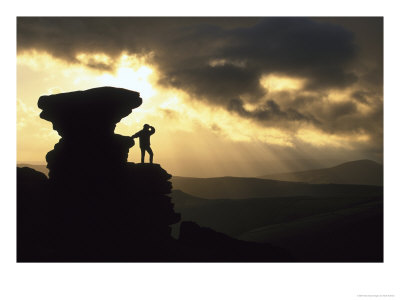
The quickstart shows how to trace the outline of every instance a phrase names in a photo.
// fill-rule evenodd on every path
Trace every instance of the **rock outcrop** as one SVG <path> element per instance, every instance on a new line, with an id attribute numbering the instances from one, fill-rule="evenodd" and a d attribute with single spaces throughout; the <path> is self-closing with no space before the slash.
<path id="1" fill-rule="evenodd" d="M 79 166 L 82 171 L 82 176 L 94 176 L 101 178 L 108 177 L 110 170 L 123 170 L 122 166 L 126 164 L 129 150 L 135 144 L 130 137 L 114 134 L 114 129 L 119 121 L 130 114 L 133 109 L 141 105 L 142 101 L 139 93 L 119 88 L 104 87 L 87 90 L 39 97 L 38 107 L 42 109 L 40 117 L 53 123 L 53 129 L 57 131 L 61 138 L 52 151 L 47 154 L 46 159 L 48 164 L 50 180 L 62 181 L 76 175 L 73 171 L 73 166 Z"/>
<path id="2" fill-rule="evenodd" d="M 44 197 L 48 197 L 49 201 L 48 215 L 42 216 L 51 223 L 51 233 L 47 232 L 47 248 L 53 252 L 49 260 L 60 261 L 126 261 L 157 260 L 164 257 L 164 252 L 157 249 L 171 242 L 170 225 L 178 222 L 180 218 L 179 214 L 175 213 L 169 196 L 172 186 L 169 180 L 172 176 L 156 164 L 136 164 L 127 162 L 129 149 L 135 144 L 132 138 L 113 133 L 116 124 L 142 103 L 139 93 L 123 89 L 107 87 L 40 97 L 38 106 L 43 110 L 40 117 L 53 123 L 53 127 L 62 138 L 46 156 L 49 171 L 48 188 Z"/>
<path id="3" fill-rule="evenodd" d="M 38 261 L 46 260 L 51 254 L 51 248 L 49 245 L 51 222 L 50 217 L 50 203 L 48 194 L 49 190 L 49 182 L 47 177 L 42 173 L 27 167 L 17 167 L 17 254 L 18 260 L 29 261 Z"/>

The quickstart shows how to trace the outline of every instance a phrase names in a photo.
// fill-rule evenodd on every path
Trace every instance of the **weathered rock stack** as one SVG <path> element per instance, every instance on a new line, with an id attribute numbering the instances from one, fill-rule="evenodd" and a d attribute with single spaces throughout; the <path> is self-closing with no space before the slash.
<path id="1" fill-rule="evenodd" d="M 171 190 L 170 175 L 158 165 L 127 163 L 129 149 L 134 145 L 133 138 L 114 134 L 116 124 L 142 103 L 139 93 L 119 88 L 103 87 L 87 90 L 40 97 L 38 106 L 43 110 L 40 117 L 53 123 L 53 127 L 62 138 L 46 156 L 49 172 L 52 221 L 52 239 L 50 248 L 54 248 L 54 259 L 64 261 L 107 261 L 162 260 L 165 253 L 165 248 L 171 240 L 170 233 L 170 225 L 179 222 L 180 216 L 174 212 L 169 194 Z"/>
<path id="2" fill-rule="evenodd" d="M 53 128 L 62 137 L 53 150 L 48 153 L 46 157 L 48 164 L 50 179 L 60 181 L 76 175 L 77 171 L 92 176 L 103 178 L 104 172 L 108 173 L 110 168 L 118 169 L 127 162 L 129 148 L 133 146 L 133 140 L 129 137 L 114 134 L 115 125 L 124 117 L 128 116 L 134 108 L 140 106 L 142 102 L 139 93 L 119 88 L 104 87 L 87 90 L 39 97 L 38 107 L 42 109 L 41 118 L 53 123 Z"/>

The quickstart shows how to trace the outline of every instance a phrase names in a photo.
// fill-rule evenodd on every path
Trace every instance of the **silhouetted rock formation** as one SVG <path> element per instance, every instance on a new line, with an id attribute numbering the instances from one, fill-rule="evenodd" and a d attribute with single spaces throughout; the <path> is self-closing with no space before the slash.
<path id="1" fill-rule="evenodd" d="M 123 89 L 106 87 L 40 97 L 38 103 L 39 108 L 43 110 L 40 117 L 53 123 L 53 127 L 62 138 L 46 156 L 48 164 L 50 179 L 69 179 L 73 174 L 72 168 L 79 165 L 83 176 L 87 175 L 101 177 L 112 169 L 119 169 L 127 160 L 129 149 L 134 143 L 130 137 L 122 136 L 114 133 L 115 126 L 122 118 L 128 116 L 133 109 L 141 105 L 142 101 L 138 93 Z"/>
<path id="2" fill-rule="evenodd" d="M 171 225 L 180 221 L 180 215 L 174 212 L 170 196 L 172 186 L 170 180 L 171 176 L 157 164 L 136 164 L 127 162 L 129 148 L 134 145 L 132 138 L 114 134 L 115 125 L 143 102 L 138 93 L 122 89 L 104 87 L 90 90 L 40 97 L 38 105 L 43 111 L 40 117 L 51 122 L 62 138 L 46 156 L 49 177 L 28 168 L 18 168 L 18 261 L 59 261 L 112 262 L 123 261 L 127 262 L 142 261 L 276 261 L 282 258 L 273 247 L 235 240 L 214 231 L 200 229 L 194 225 L 183 225 L 182 237 L 178 240 L 171 238 Z"/>
<path id="3" fill-rule="evenodd" d="M 63 137 L 69 136 L 73 138 L 90 135 L 103 136 L 104 134 L 113 135 L 116 124 L 123 118 L 129 115 L 133 109 L 138 107 L 142 104 L 142 100 L 137 92 L 119 88 L 107 87 L 95 88 L 83 91 L 79 91 L 39 97 L 38 107 L 42 109 L 41 118 L 53 123 L 53 128 Z"/>
<path id="4" fill-rule="evenodd" d="M 174 212 L 170 197 L 171 188 L 170 175 L 158 165 L 127 163 L 129 148 L 134 145 L 133 138 L 114 134 L 115 125 L 143 102 L 138 93 L 118 88 L 104 87 L 88 90 L 40 97 L 38 105 L 43 111 L 39 117 L 53 122 L 53 127 L 62 137 L 52 150 L 46 156 L 49 172 L 49 180 L 43 175 L 42 181 L 47 183 L 46 194 L 37 193 L 33 198 L 40 199 L 48 198 L 46 213 L 40 213 L 41 218 L 49 223 L 50 232 L 44 234 L 47 240 L 45 244 L 53 252 L 46 259 L 50 261 L 121 261 L 159 260 L 165 255 L 156 248 L 171 241 L 170 225 L 179 221 L 180 216 Z M 32 220 L 32 216 L 19 214 L 20 220 Z M 25 206 L 26 198 L 23 192 L 23 197 L 19 197 L 18 202 Z M 18 180 L 18 184 L 25 190 L 25 181 Z M 38 181 L 40 177 L 36 174 L 32 179 Z M 39 201 L 31 201 L 33 206 Z M 38 255 L 36 260 L 44 259 Z M 27 256 L 23 255 L 22 260 L 26 260 Z M 74 172 L 78 167 L 82 171 Z M 21 237 L 26 235 L 21 231 Z"/>

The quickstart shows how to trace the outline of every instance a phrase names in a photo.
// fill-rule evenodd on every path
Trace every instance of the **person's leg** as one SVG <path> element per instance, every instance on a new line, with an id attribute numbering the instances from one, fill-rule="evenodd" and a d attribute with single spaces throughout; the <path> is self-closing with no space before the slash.
<path id="1" fill-rule="evenodd" d="M 146 148 L 141 148 L 141 163 L 144 163 L 145 149 Z"/>
<path id="2" fill-rule="evenodd" d="M 153 161 L 153 152 L 150 146 L 147 148 L 147 152 L 149 153 L 150 158 L 150 162 L 152 165 Z"/>

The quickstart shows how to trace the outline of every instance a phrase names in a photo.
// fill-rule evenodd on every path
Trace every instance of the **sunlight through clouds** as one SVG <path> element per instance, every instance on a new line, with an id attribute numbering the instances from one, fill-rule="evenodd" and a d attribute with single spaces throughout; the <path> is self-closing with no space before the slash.
<path id="1" fill-rule="evenodd" d="M 108 86 L 115 86 L 132 90 L 139 91 L 142 98 L 149 98 L 153 96 L 157 93 L 156 91 L 150 83 L 148 77 L 153 73 L 152 69 L 147 66 L 142 66 L 136 70 L 126 67 L 122 67 L 118 68 L 116 74 L 103 74 L 96 79 L 103 85 Z"/>
<path id="2" fill-rule="evenodd" d="M 367 142 L 369 137 L 365 135 L 344 136 L 327 134 L 313 129 L 301 129 L 297 131 L 290 128 L 267 126 L 254 120 L 243 118 L 231 113 L 222 107 L 210 105 L 182 90 L 175 88 L 167 88 L 159 84 L 160 73 L 156 66 L 150 63 L 151 54 L 141 57 L 124 53 L 112 60 L 108 57 L 101 54 L 91 54 L 81 53 L 77 57 L 80 63 L 67 63 L 53 58 L 46 53 L 30 52 L 19 55 L 17 59 L 19 80 L 18 85 L 18 157 L 20 161 L 43 161 L 47 152 L 52 149 L 59 138 L 50 123 L 39 118 L 40 111 L 37 107 L 37 100 L 42 95 L 88 89 L 103 86 L 111 86 L 138 91 L 143 99 L 143 104 L 118 123 L 115 132 L 124 135 L 129 136 L 141 129 L 145 122 L 156 126 L 157 132 L 152 141 L 156 149 L 163 149 L 156 154 L 157 161 L 170 167 L 172 172 L 184 174 L 189 161 L 193 159 L 210 162 L 218 158 L 221 165 L 212 169 L 204 168 L 204 174 L 210 171 L 219 174 L 224 170 L 233 170 L 222 161 L 232 159 L 239 161 L 249 153 L 259 153 L 272 160 L 275 156 L 270 147 L 277 147 L 282 150 L 296 148 L 296 142 L 300 141 L 313 147 L 320 148 L 333 147 L 351 149 L 353 143 Z M 288 95 L 295 93 L 306 94 L 301 90 L 306 81 L 295 78 L 270 75 L 263 77 L 261 81 L 264 87 L 269 90 L 269 95 L 280 97 L 281 93 Z M 349 90 L 335 93 L 322 99 L 323 103 L 339 102 L 353 92 Z M 138 161 L 138 151 L 133 148 L 129 154 L 129 161 Z M 97 62 L 113 69 L 95 69 L 89 66 Z M 243 172 L 252 172 L 245 162 L 237 164 Z M 246 103 L 244 109 L 251 110 L 257 108 L 256 104 Z M 232 154 L 233 145 L 247 145 L 241 150 L 236 149 Z M 202 165 L 199 161 L 199 171 Z"/>
<path id="3" fill-rule="evenodd" d="M 298 90 L 302 89 L 305 83 L 305 79 L 294 78 L 286 76 L 281 76 L 273 74 L 271 74 L 266 76 L 262 76 L 260 80 L 261 85 L 266 89 L 271 92 L 275 92 L 291 90 Z"/>
<path id="4" fill-rule="evenodd" d="M 319 131 L 321 130 L 304 129 L 300 129 L 297 134 L 296 137 L 306 143 L 308 143 L 314 146 L 323 147 L 328 147 L 345 148 L 352 149 L 353 145 L 351 143 L 352 141 L 361 142 L 366 142 L 371 138 L 366 134 L 360 134 L 348 135 L 344 136 L 333 134 L 329 134 Z"/>

